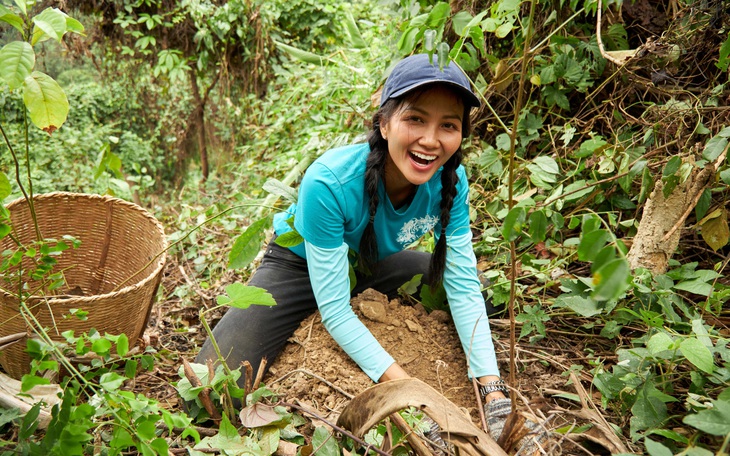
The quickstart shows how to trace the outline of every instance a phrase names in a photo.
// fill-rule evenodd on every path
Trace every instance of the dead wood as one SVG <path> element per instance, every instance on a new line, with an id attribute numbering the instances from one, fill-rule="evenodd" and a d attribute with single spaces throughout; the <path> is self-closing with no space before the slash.
<path id="1" fill-rule="evenodd" d="M 489 435 L 474 425 L 469 418 L 461 412 L 457 406 L 445 398 L 434 389 L 418 379 L 410 378 L 389 381 L 375 385 L 354 398 L 342 412 L 337 423 L 357 435 L 362 436 L 377 423 L 391 414 L 409 407 L 415 407 L 421 410 L 434 420 L 441 427 L 443 439 L 452 443 L 463 455 L 485 456 L 506 456 L 506 454 Z"/>

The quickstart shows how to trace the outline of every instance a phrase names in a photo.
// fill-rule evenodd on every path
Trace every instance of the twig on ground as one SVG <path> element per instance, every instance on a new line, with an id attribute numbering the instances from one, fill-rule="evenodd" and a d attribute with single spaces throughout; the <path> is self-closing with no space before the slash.
<path id="1" fill-rule="evenodd" d="M 311 411 L 292 403 L 281 402 L 280 405 L 293 408 L 302 413 L 307 414 L 325 423 L 334 430 L 350 438 L 363 447 L 366 451 L 371 450 L 378 454 L 385 456 L 389 456 L 389 454 L 360 439 L 348 431 L 326 420 L 326 419 Z"/>

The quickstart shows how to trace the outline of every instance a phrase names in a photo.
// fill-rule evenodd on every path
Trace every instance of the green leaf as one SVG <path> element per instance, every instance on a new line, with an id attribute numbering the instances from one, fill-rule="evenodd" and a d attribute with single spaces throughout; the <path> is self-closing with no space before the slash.
<path id="1" fill-rule="evenodd" d="M 725 41 L 724 41 L 719 50 L 719 58 L 717 63 L 716 61 L 716 66 L 722 71 L 728 71 L 728 67 L 730 66 L 730 35 Z"/>
<path id="2" fill-rule="evenodd" d="M 234 283 L 225 287 L 226 295 L 221 295 L 216 298 L 219 305 L 225 305 L 237 308 L 245 309 L 253 305 L 275 306 L 276 303 L 271 294 L 264 289 L 252 286 L 247 286 L 240 283 Z"/>
<path id="3" fill-rule="evenodd" d="M 66 120 L 69 110 L 69 105 L 65 94 L 59 84 L 49 76 L 37 71 L 33 71 L 24 81 L 24 102 L 29 112 L 32 122 L 39 128 L 50 134 L 61 126 Z"/>
<path id="4" fill-rule="evenodd" d="M 696 428 L 708 434 L 719 436 L 725 436 L 730 433 L 730 401 L 723 400 L 712 401 L 713 407 L 699 412 L 697 414 L 687 415 L 683 418 L 683 422 Z"/>
<path id="5" fill-rule="evenodd" d="M 287 201 L 291 203 L 296 203 L 298 198 L 297 190 L 291 187 L 284 184 L 280 181 L 276 179 L 270 177 L 263 185 L 263 189 L 272 194 L 279 196 L 283 198 Z"/>
<path id="6" fill-rule="evenodd" d="M 582 158 L 600 154 L 604 150 L 609 146 L 607 142 L 600 136 L 595 137 L 590 139 L 583 142 L 580 147 L 578 151 L 574 152 L 574 156 L 578 158 Z"/>
<path id="7" fill-rule="evenodd" d="M 321 66 L 325 65 L 326 61 L 324 58 L 310 52 L 301 50 L 299 49 L 274 40 L 275 45 L 285 52 L 293 57 L 306 63 L 316 64 Z"/>
<path id="8" fill-rule="evenodd" d="M 522 232 L 526 221 L 526 208 L 519 206 L 515 206 L 510 211 L 505 218 L 502 229 L 502 234 L 505 240 L 509 242 L 516 240 Z"/>
<path id="9" fill-rule="evenodd" d="M 21 391 L 26 392 L 30 391 L 34 387 L 40 385 L 46 385 L 50 384 L 50 380 L 45 378 L 34 375 L 28 374 L 24 374 L 21 379 Z"/>
<path id="10" fill-rule="evenodd" d="M 57 8 L 47 8 L 32 19 L 37 29 L 34 29 L 32 43 L 33 44 L 37 43 L 42 38 L 42 34 L 37 31 L 40 30 L 48 36 L 60 43 L 66 31 L 66 15 Z"/>
<path id="11" fill-rule="evenodd" d="M 713 290 L 712 285 L 702 280 L 698 279 L 696 280 L 689 280 L 683 281 L 679 283 L 674 286 L 675 289 L 685 291 L 696 294 L 704 296 L 710 296 Z"/>
<path id="12" fill-rule="evenodd" d="M 561 295 L 556 299 L 555 306 L 566 307 L 572 310 L 579 315 L 586 318 L 602 313 L 603 310 L 597 301 L 589 297 L 577 296 L 569 296 L 565 297 Z"/>
<path id="13" fill-rule="evenodd" d="M 312 446 L 315 451 L 313 453 L 319 456 L 339 456 L 340 452 L 337 441 L 331 433 L 323 426 L 320 426 L 316 428 L 312 438 Z"/>
<path id="14" fill-rule="evenodd" d="M 92 344 L 91 350 L 95 353 L 99 355 L 103 355 L 109 353 L 111 347 L 111 343 L 108 339 L 104 338 L 97 338 Z"/>
<path id="15" fill-rule="evenodd" d="M 350 42 L 354 48 L 359 49 L 363 49 L 367 47 L 367 43 L 363 39 L 361 35 L 356 22 L 351 12 L 352 11 L 347 10 L 345 16 L 345 24 L 348 34 L 350 38 Z"/>
<path id="16" fill-rule="evenodd" d="M 698 339 L 694 337 L 690 337 L 683 340 L 680 345 L 680 349 L 682 353 L 689 362 L 699 369 L 709 374 L 713 372 L 715 368 L 713 356 L 709 348 Z"/>
<path id="17" fill-rule="evenodd" d="M 14 90 L 22 85 L 24 80 L 30 75 L 35 63 L 35 55 L 32 47 L 28 42 L 14 41 L 4 46 L 0 51 L 0 77 L 7 83 L 11 90 Z"/>
<path id="18" fill-rule="evenodd" d="M 545 240 L 547 233 L 547 227 L 548 223 L 547 218 L 543 210 L 539 210 L 531 213 L 529 217 L 529 235 L 533 242 L 541 242 Z"/>
<path id="19" fill-rule="evenodd" d="M 728 138 L 724 136 L 721 136 L 722 132 L 709 139 L 703 150 L 702 155 L 703 158 L 709 161 L 713 161 L 720 156 L 728 144 Z"/>
<path id="20" fill-rule="evenodd" d="M 668 448 L 660 443 L 650 439 L 646 438 L 644 441 L 649 456 L 673 456 L 673 452 Z"/>
<path id="21" fill-rule="evenodd" d="M 21 17 L 15 14 L 10 10 L 4 6 L 0 4 L 0 22 L 4 22 L 9 24 L 17 30 L 22 34 L 24 33 L 23 26 L 23 21 Z"/>
<path id="22" fill-rule="evenodd" d="M 276 244 L 280 246 L 290 248 L 300 244 L 304 241 L 303 237 L 295 230 L 293 230 L 277 236 L 275 240 Z"/>
<path id="23" fill-rule="evenodd" d="M 118 338 L 116 343 L 117 345 L 117 354 L 122 357 L 123 357 L 128 353 L 129 349 L 129 342 L 128 337 L 124 334 L 120 334 Z"/>
<path id="24" fill-rule="evenodd" d="M 228 265 L 228 269 L 241 269 L 246 267 L 253 261 L 260 251 L 265 227 L 268 226 L 268 218 L 263 218 L 253 223 L 235 240 L 233 245 L 229 254 Z"/>
<path id="25" fill-rule="evenodd" d="M 11 184 L 7 176 L 4 172 L 0 172 L 0 203 L 11 194 Z"/>
<path id="26" fill-rule="evenodd" d="M 655 355 L 668 350 L 672 349 L 674 345 L 674 341 L 667 333 L 663 332 L 658 332 L 651 337 L 647 342 L 646 346 L 650 354 Z"/>
<path id="27" fill-rule="evenodd" d="M 509 23 L 504 23 L 502 24 L 498 27 L 497 28 L 494 33 L 497 38 L 504 38 L 511 32 L 513 28 L 513 24 L 508 22 Z"/>
<path id="28" fill-rule="evenodd" d="M 449 4 L 445 2 L 438 2 L 432 9 L 428 15 L 425 24 L 427 28 L 432 28 L 436 29 L 444 25 L 447 19 L 451 13 L 451 8 Z"/>
<path id="29" fill-rule="evenodd" d="M 100 376 L 99 383 L 105 390 L 110 391 L 115 391 L 119 389 L 126 379 L 126 378 L 114 372 L 108 372 Z"/>
<path id="30" fill-rule="evenodd" d="M 593 261 L 604 246 L 612 239 L 612 235 L 606 230 L 598 229 L 591 231 L 582 233 L 577 253 L 579 261 Z"/>
<path id="31" fill-rule="evenodd" d="M 630 270 L 628 263 L 625 259 L 619 258 L 607 263 L 593 274 L 593 281 L 594 289 L 591 298 L 601 301 L 611 301 L 619 298 L 626 290 L 629 286 Z"/>
<path id="32" fill-rule="evenodd" d="M 41 402 L 38 402 L 29 409 L 22 421 L 18 433 L 18 439 L 22 441 L 30 439 L 34 433 L 39 423 L 38 418 L 40 411 Z"/>

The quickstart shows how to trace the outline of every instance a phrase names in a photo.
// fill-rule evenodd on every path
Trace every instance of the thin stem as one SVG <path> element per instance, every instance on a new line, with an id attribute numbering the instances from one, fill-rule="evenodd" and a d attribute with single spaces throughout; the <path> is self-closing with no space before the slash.
<path id="1" fill-rule="evenodd" d="M 29 146 L 30 142 L 29 137 L 28 115 L 27 110 L 24 110 L 24 130 L 25 148 L 26 170 L 28 182 L 28 191 L 29 197 L 27 200 L 34 225 L 38 242 L 42 241 L 43 237 L 38 224 L 34 203 L 34 198 L 31 174 L 31 165 L 29 153 Z"/>
<path id="2" fill-rule="evenodd" d="M 16 181 L 20 189 L 29 205 L 37 236 L 39 241 L 43 238 L 40 237 L 40 231 L 38 227 L 32 197 L 26 191 L 21 179 L 21 174 L 19 161 L 2 125 L 0 123 L 0 131 L 6 144 L 8 147 L 13 158 Z M 26 144 L 27 142 L 27 123 L 26 125 Z"/>
<path id="3" fill-rule="evenodd" d="M 519 81 L 518 96 L 515 104 L 512 129 L 510 133 L 510 145 L 508 187 L 508 209 L 512 209 L 514 205 L 515 161 L 516 151 L 516 139 L 519 120 L 524 101 L 525 83 L 530 52 L 529 45 L 531 38 L 536 0 L 531 0 L 530 5 L 530 13 L 526 29 L 520 77 Z M 515 301 L 517 273 L 516 244 L 513 239 L 510 243 L 510 292 L 509 307 L 510 329 L 510 385 L 516 388 L 516 355 L 515 351 L 516 343 Z M 512 412 L 516 412 L 516 399 L 512 397 Z"/>

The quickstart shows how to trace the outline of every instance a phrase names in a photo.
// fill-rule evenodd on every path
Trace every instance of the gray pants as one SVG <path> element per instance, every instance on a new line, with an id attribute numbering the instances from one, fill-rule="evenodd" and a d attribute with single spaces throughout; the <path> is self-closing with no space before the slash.
<path id="1" fill-rule="evenodd" d="M 256 371 L 262 358 L 268 359 L 267 367 L 274 361 L 288 340 L 303 320 L 318 309 L 310 282 L 306 261 L 286 248 L 278 245 L 273 241 L 268 246 L 261 263 L 247 284 L 265 289 L 272 295 L 277 305 L 270 307 L 253 305 L 246 309 L 230 308 L 213 329 L 213 334 L 222 354 L 231 368 L 236 369 L 247 359 Z M 392 298 L 396 296 L 398 288 L 418 274 L 424 274 L 424 281 L 427 276 L 431 255 L 425 252 L 411 251 L 402 251 L 379 262 L 373 275 L 356 274 L 356 285 L 350 294 L 354 296 L 368 288 L 372 288 Z M 209 338 L 204 344 L 194 362 L 203 364 L 209 359 L 218 359 Z M 242 388 L 246 377 L 241 375 L 238 382 Z"/>

